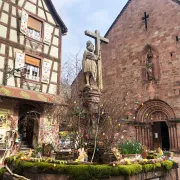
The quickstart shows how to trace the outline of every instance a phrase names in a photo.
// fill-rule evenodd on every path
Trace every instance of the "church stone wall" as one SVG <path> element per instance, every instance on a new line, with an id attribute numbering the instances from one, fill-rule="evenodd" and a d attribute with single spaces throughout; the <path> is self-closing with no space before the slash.
<path id="1" fill-rule="evenodd" d="M 108 45 L 102 45 L 102 54 L 104 89 L 104 94 L 114 92 L 114 97 L 122 97 L 123 100 L 124 93 L 128 93 L 127 101 L 127 110 L 129 105 L 134 103 L 137 101 L 140 103 L 148 101 L 150 99 L 149 86 L 149 82 L 143 80 L 142 73 L 142 59 L 145 58 L 144 53 L 144 49 L 148 44 L 152 47 L 154 55 L 154 65 L 159 77 L 156 82 L 154 80 L 153 85 L 155 90 L 153 99 L 159 99 L 169 104 L 173 109 L 177 118 L 180 118 L 180 41 L 176 41 L 176 36 L 180 36 L 180 4 L 171 0 L 132 0 L 114 25 L 106 36 L 110 42 Z M 147 27 L 147 31 L 146 31 L 144 22 L 142 19 L 145 11 L 149 15 Z"/>

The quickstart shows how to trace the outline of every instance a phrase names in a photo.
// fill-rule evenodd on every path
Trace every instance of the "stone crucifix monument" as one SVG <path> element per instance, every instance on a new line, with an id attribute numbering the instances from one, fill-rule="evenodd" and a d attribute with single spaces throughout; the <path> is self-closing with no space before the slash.
<path id="1" fill-rule="evenodd" d="M 87 48 L 84 52 L 82 65 L 82 69 L 84 76 L 85 82 L 85 86 L 83 90 L 82 95 L 84 99 L 84 103 L 85 105 L 90 111 L 95 112 L 99 103 L 100 99 L 100 95 L 103 89 L 102 70 L 101 48 L 101 42 L 106 44 L 109 43 L 109 40 L 101 36 L 98 30 L 97 29 L 94 33 L 87 30 L 85 31 L 85 35 L 86 35 L 94 39 L 95 39 L 95 49 L 93 43 L 90 41 L 89 40 L 86 44 L 86 48 Z"/>
<path id="2" fill-rule="evenodd" d="M 90 80 L 90 76 L 92 76 L 97 86 L 99 91 L 100 91 L 103 89 L 102 72 L 102 67 L 101 50 L 101 42 L 108 43 L 109 43 L 109 40 L 105 38 L 100 36 L 100 34 L 98 30 L 95 31 L 95 33 L 89 32 L 91 31 L 86 30 L 84 34 L 95 39 L 95 48 L 94 50 L 94 45 L 89 40 L 87 43 L 87 50 L 85 50 L 83 58 L 83 71 L 85 75 L 86 81 L 86 85 L 91 85 Z M 94 51 L 95 49 L 95 53 Z"/>

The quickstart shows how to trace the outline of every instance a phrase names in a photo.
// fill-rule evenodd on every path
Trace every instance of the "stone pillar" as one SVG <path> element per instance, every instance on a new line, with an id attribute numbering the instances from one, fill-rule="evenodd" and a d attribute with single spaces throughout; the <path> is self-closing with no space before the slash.
<path id="1" fill-rule="evenodd" d="M 147 135 L 148 131 L 148 129 L 149 128 L 145 127 L 145 134 L 144 132 L 145 136 L 145 144 L 147 148 L 148 146 L 148 133 Z"/>
<path id="2" fill-rule="evenodd" d="M 178 148 L 177 141 L 177 137 L 176 124 L 174 124 L 173 127 L 174 141 L 174 145 L 175 147 L 173 148 L 177 149 Z"/>
<path id="3" fill-rule="evenodd" d="M 176 149 L 176 141 L 175 128 L 175 123 L 173 126 L 173 133 L 174 145 L 174 149 Z"/>
<path id="4" fill-rule="evenodd" d="M 98 89 L 87 87 L 85 87 L 82 92 L 81 91 L 80 97 L 82 100 L 84 108 L 85 108 L 89 111 L 93 113 L 97 113 L 98 112 L 98 108 L 99 106 L 101 93 L 98 90 Z"/>
<path id="5" fill-rule="evenodd" d="M 141 139 L 143 139 L 142 134 L 142 127 L 140 127 L 140 143 L 143 144 L 143 140 Z"/>
<path id="6" fill-rule="evenodd" d="M 168 126 L 169 133 L 169 137 L 170 147 L 170 151 L 172 149 L 172 145 L 171 136 L 171 128 L 172 127 Z"/>
<path id="7" fill-rule="evenodd" d="M 138 127 L 136 125 L 135 129 L 136 127 L 136 140 L 139 141 L 139 140 L 138 137 L 139 139 L 138 134 Z"/>
<path id="8" fill-rule="evenodd" d="M 150 148 L 150 132 L 148 131 L 150 131 L 148 127 L 147 130 L 147 147 Z"/>
<path id="9" fill-rule="evenodd" d="M 142 127 L 142 144 L 145 145 L 145 138 L 144 127 Z"/>
<path id="10" fill-rule="evenodd" d="M 180 148 L 179 144 L 179 140 L 178 137 L 180 137 L 180 136 L 178 136 L 179 129 L 178 126 L 180 124 L 176 124 L 176 133 L 177 145 L 177 149 L 179 149 Z"/>
<path id="11" fill-rule="evenodd" d="M 152 127 L 150 127 L 150 147 L 152 150 L 154 145 L 153 144 L 153 134 Z"/>
<path id="12" fill-rule="evenodd" d="M 172 126 L 169 127 L 170 134 L 170 138 L 171 150 L 175 149 L 174 148 L 174 145 L 173 132 Z"/>

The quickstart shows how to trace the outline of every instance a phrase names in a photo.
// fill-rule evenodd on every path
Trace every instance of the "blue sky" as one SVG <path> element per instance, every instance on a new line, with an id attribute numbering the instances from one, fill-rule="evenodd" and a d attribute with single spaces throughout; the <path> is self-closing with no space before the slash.
<path id="1" fill-rule="evenodd" d="M 67 35 L 63 37 L 63 42 L 62 57 L 63 63 L 68 61 L 72 61 L 74 60 L 76 55 L 79 51 L 81 48 L 81 50 L 78 57 L 81 61 L 82 58 L 82 54 L 85 48 L 85 44 L 87 40 L 91 39 L 84 35 L 84 31 L 87 30 L 93 31 L 97 29 L 97 31 L 98 29 L 103 37 L 113 22 L 124 6 L 126 4 L 127 0 L 52 0 L 55 6 L 57 11 L 64 22 L 68 28 L 68 33 Z"/>

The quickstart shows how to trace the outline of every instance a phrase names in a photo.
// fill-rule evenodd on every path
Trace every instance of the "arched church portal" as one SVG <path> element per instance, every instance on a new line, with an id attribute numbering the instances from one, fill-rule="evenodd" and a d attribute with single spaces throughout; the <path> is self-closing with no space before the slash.
<path id="1" fill-rule="evenodd" d="M 144 103 L 140 106 L 137 112 L 136 117 L 136 123 L 135 121 L 136 127 L 136 139 L 144 145 L 151 149 L 155 149 L 159 147 L 160 147 L 164 150 L 170 150 L 178 149 L 177 126 L 176 128 L 175 117 L 175 115 L 173 109 L 166 103 L 162 101 L 158 100 L 152 100 Z"/>

